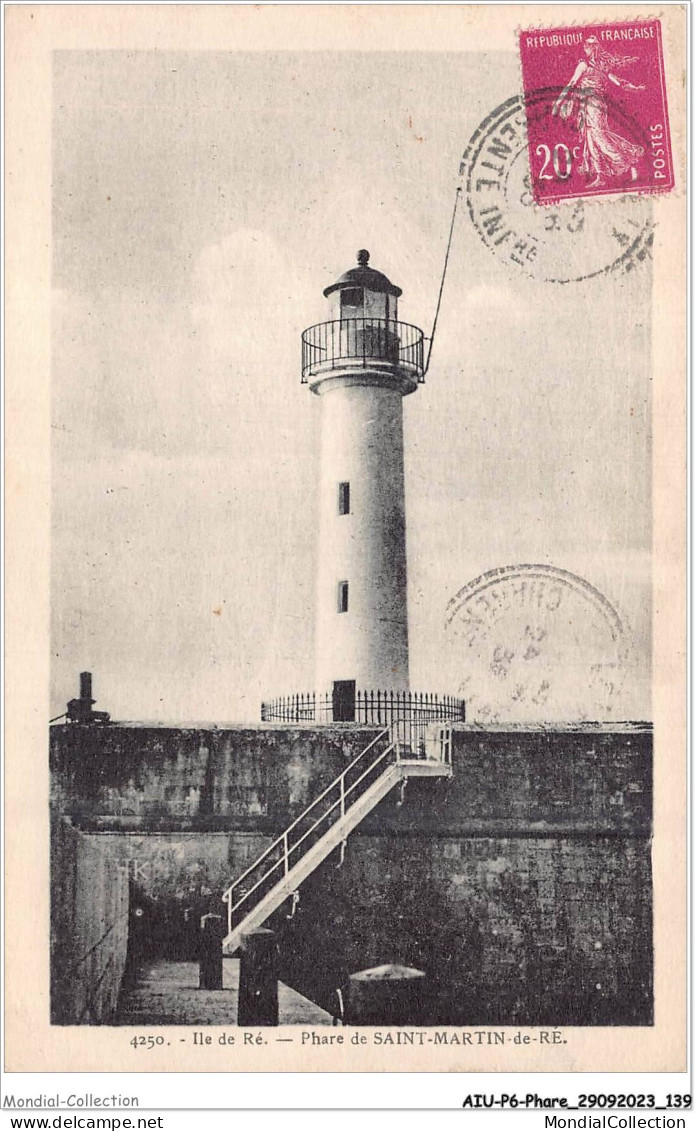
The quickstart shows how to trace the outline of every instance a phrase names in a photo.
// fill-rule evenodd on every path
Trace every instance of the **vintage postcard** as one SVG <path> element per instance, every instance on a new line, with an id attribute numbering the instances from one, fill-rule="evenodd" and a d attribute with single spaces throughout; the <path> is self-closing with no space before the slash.
<path id="1" fill-rule="evenodd" d="M 686 1051 L 685 556 L 685 7 L 634 5 L 16 5 L 7 7 L 7 396 L 6 1067 L 9 1071 L 684 1072 Z"/>

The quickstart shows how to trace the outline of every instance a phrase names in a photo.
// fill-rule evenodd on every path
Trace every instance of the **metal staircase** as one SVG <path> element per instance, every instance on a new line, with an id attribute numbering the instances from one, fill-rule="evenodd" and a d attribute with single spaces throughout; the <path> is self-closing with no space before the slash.
<path id="1" fill-rule="evenodd" d="M 404 784 L 411 777 L 451 777 L 451 726 L 440 723 L 415 723 L 410 721 L 395 723 L 383 730 L 222 895 L 228 909 L 228 932 L 224 940 L 224 950 L 230 955 L 238 948 L 242 936 L 260 927 L 287 898 L 292 896 L 294 910 L 300 885 L 332 851 L 340 847 L 342 861 L 347 837 L 396 784 Z"/>

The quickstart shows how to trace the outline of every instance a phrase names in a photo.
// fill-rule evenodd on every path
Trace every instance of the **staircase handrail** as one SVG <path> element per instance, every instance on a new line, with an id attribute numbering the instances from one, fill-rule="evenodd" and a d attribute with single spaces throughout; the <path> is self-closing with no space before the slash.
<path id="1" fill-rule="evenodd" d="M 231 913 L 237 912 L 242 905 L 267 879 L 280 866 L 285 865 L 285 875 L 290 870 L 289 857 L 329 816 L 336 808 L 344 804 L 345 800 L 357 787 L 396 747 L 396 743 L 390 743 L 378 758 L 371 762 L 369 766 L 351 786 L 342 789 L 339 796 L 302 836 L 294 845 L 285 844 L 283 855 L 272 865 L 268 868 L 254 886 L 244 893 L 240 900 L 234 905 L 230 900 L 230 907 Z M 345 771 L 335 779 L 331 786 L 324 792 L 323 796 L 342 782 L 350 767 L 347 767 Z M 235 881 L 222 898 L 224 899 L 240 881 Z M 288 830 L 279 839 L 278 843 L 286 840 Z"/>
<path id="2" fill-rule="evenodd" d="M 307 815 L 340 781 L 385 735 L 389 734 L 390 727 L 385 727 L 326 788 L 323 792 L 310 803 L 305 809 L 284 831 L 230 886 L 223 895 L 225 902 L 232 891 L 236 887 L 262 863 L 264 859 L 282 843 L 284 844 L 288 835 Z M 250 889 L 248 894 L 256 888 Z"/>

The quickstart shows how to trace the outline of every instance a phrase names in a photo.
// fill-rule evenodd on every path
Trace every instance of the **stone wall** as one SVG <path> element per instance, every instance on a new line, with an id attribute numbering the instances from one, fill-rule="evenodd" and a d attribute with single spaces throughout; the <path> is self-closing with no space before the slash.
<path id="1" fill-rule="evenodd" d="M 175 727 L 123 724 L 100 727 L 65 725 L 51 727 L 50 742 L 52 804 L 58 811 L 70 813 L 86 828 L 95 817 L 100 828 L 105 828 L 110 817 L 115 828 L 226 830 L 231 828 L 255 830 L 284 828 L 379 732 L 373 728 L 336 724 L 322 728 L 276 725 L 223 727 Z"/>
<path id="2" fill-rule="evenodd" d="M 280 832 L 379 732 L 373 728 L 341 724 L 312 728 L 265 724 L 261 727 L 207 729 L 125 725 L 90 727 L 64 725 L 51 727 L 51 787 L 54 810 L 70 814 L 84 828 L 145 829 L 149 832 L 173 830 Z M 652 732 L 647 725 L 629 725 L 540 728 L 482 728 L 472 724 L 454 724 L 453 779 L 440 781 L 414 780 L 408 784 L 408 806 L 398 807 L 390 797 L 365 823 L 362 829 L 380 831 L 415 828 L 424 833 L 561 830 L 643 834 L 650 830 Z"/>
<path id="3" fill-rule="evenodd" d="M 282 941 L 283 978 L 333 1012 L 340 988 L 350 972 L 392 962 L 425 970 L 431 982 L 431 1022 L 457 1024 L 645 1024 L 651 1021 L 651 885 L 648 841 L 603 837 L 438 837 L 413 835 L 397 837 L 355 836 L 350 840 L 342 868 L 330 860 L 304 884 L 294 920 L 273 921 Z"/>
<path id="4" fill-rule="evenodd" d="M 451 780 L 411 779 L 402 798 L 391 793 L 351 836 L 342 868 L 336 852 L 303 885 L 299 907 L 291 920 L 283 906 L 269 923 L 279 932 L 284 980 L 329 1010 L 336 1008 L 336 989 L 352 971 L 391 961 L 425 968 L 432 984 L 432 1021 L 440 1023 L 646 1024 L 651 1022 L 651 727 L 642 725 L 535 728 L 482 728 L 460 723 L 455 730 Z M 201 910 L 218 909 L 221 892 L 375 735 L 373 730 L 336 726 L 321 728 L 281 727 L 209 729 L 53 727 L 52 735 L 53 804 L 89 831 L 121 874 L 129 875 L 139 907 L 138 944 L 181 955 L 195 947 L 194 925 Z"/>
<path id="5" fill-rule="evenodd" d="M 118 867 L 100 838 L 86 835 L 72 825 L 68 818 L 58 817 L 51 823 L 51 1019 L 54 1024 L 101 1024 L 110 1022 L 115 1011 L 127 960 L 129 908 L 129 883 L 127 873 Z"/>

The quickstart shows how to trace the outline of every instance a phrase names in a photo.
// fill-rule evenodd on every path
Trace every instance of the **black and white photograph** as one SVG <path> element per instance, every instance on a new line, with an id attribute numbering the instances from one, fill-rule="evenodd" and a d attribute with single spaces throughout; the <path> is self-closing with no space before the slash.
<path id="1" fill-rule="evenodd" d="M 421 26 L 438 25 L 432 41 L 407 33 L 417 12 L 402 6 L 324 6 L 315 40 L 307 7 L 248 6 L 235 46 L 235 4 L 215 9 L 224 31 L 216 43 L 62 43 L 50 52 L 50 644 L 50 699 L 43 724 L 49 931 L 42 941 L 51 984 L 42 1009 L 55 1041 L 104 1040 L 125 1069 L 152 1038 L 152 1065 L 180 1070 L 210 1033 L 251 1031 L 269 1047 L 244 1049 L 250 1070 L 395 1070 L 440 1071 L 496 1064 L 510 1071 L 604 1065 L 592 1031 L 608 1031 L 609 1068 L 683 1069 L 682 1028 L 659 1029 L 661 876 L 684 866 L 682 802 L 654 784 L 682 781 L 680 662 L 665 670 L 661 623 L 679 629 L 683 471 L 677 463 L 669 497 L 653 453 L 682 450 L 684 289 L 671 306 L 664 257 L 682 232 L 682 101 L 673 92 L 684 46 L 683 11 L 614 5 L 601 19 L 630 43 L 649 17 L 661 38 L 675 189 L 632 192 L 621 170 L 592 198 L 579 174 L 572 198 L 539 203 L 537 177 L 569 178 L 573 141 L 530 154 L 527 129 L 577 130 L 568 113 L 592 113 L 592 83 L 603 58 L 595 10 L 564 4 L 543 17 L 546 28 L 571 24 L 592 46 L 567 114 L 553 115 L 559 91 L 529 94 L 522 83 L 520 36 L 539 27 L 538 8 L 419 10 Z M 641 87 L 601 79 L 601 138 L 611 143 L 605 115 L 639 103 Z M 673 968 L 681 976 L 685 893 L 673 911 Z M 658 729 L 664 701 L 672 704 L 670 731 Z M 549 34 L 528 51 L 565 47 Z M 321 27 L 346 28 L 342 49 Z M 677 510 L 665 546 L 667 503 Z"/>

